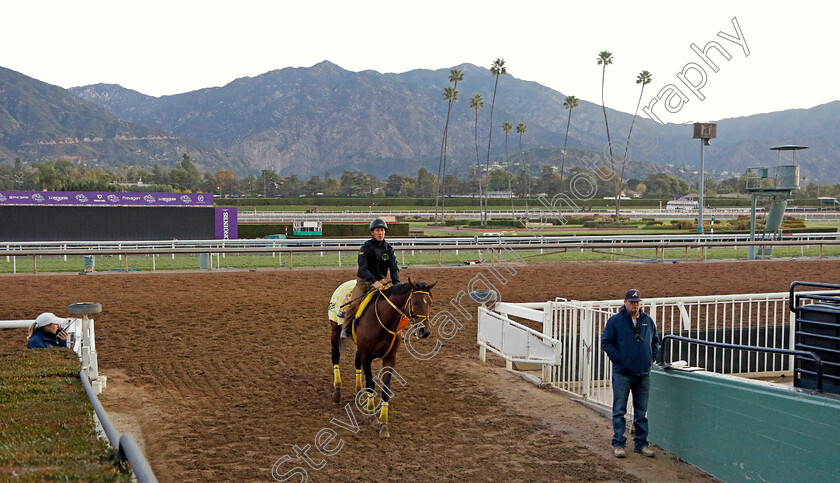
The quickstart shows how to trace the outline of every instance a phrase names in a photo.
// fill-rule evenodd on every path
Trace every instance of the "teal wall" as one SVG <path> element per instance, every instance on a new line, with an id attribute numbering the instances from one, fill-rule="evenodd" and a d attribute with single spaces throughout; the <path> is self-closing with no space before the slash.
<path id="1" fill-rule="evenodd" d="M 655 368 L 651 375 L 651 392 L 648 412 L 650 441 L 704 471 L 724 481 L 819 482 L 840 482 L 840 398 L 810 395 L 783 386 L 703 372 L 663 371 Z"/>

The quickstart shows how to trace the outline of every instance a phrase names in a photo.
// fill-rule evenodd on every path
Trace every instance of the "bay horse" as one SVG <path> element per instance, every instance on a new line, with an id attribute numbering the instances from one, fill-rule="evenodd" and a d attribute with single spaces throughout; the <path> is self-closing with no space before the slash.
<path id="1" fill-rule="evenodd" d="M 413 283 L 409 277 L 408 282 L 396 285 L 384 290 L 379 290 L 353 325 L 353 334 L 357 347 L 355 360 L 356 376 L 355 387 L 358 399 L 362 386 L 362 370 L 364 372 L 367 400 L 366 411 L 370 416 L 371 423 L 375 425 L 374 382 L 371 365 L 375 359 L 382 359 L 384 376 L 382 378 L 381 407 L 379 415 L 379 433 L 381 437 L 389 437 L 388 424 L 388 407 L 391 394 L 390 389 L 391 373 L 396 363 L 396 355 L 402 339 L 401 330 L 411 323 L 411 330 L 417 330 L 417 336 L 422 339 L 429 337 L 431 330 L 429 319 L 432 302 L 431 290 L 437 282 L 429 285 L 423 282 Z M 340 405 L 341 395 L 341 382 L 339 366 L 341 324 L 333 320 L 331 315 L 331 352 L 334 374 L 334 388 L 333 401 Z M 334 295 L 333 300 L 341 289 L 339 286 Z M 333 311 L 335 304 L 331 303 L 329 310 Z"/>

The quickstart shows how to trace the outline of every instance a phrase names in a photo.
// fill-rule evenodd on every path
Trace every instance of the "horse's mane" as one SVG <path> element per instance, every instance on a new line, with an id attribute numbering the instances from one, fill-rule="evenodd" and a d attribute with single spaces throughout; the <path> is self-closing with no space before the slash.
<path id="1" fill-rule="evenodd" d="M 394 286 L 390 287 L 383 292 L 387 295 L 395 295 L 404 294 L 409 292 L 413 289 L 410 283 L 405 282 Z M 424 291 L 428 291 L 430 290 L 426 282 L 414 282 L 414 290 Z"/>

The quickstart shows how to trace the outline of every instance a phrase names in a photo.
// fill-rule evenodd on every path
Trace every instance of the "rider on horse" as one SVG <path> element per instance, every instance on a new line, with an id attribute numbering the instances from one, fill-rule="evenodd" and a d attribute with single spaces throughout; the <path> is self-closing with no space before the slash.
<path id="1" fill-rule="evenodd" d="M 361 248 L 358 257 L 357 283 L 351 295 L 351 302 L 337 316 L 344 317 L 344 321 L 340 338 L 346 338 L 350 336 L 350 329 L 357 310 L 365 294 L 369 292 L 371 288 L 380 289 L 384 287 L 385 278 L 390 270 L 391 280 L 394 285 L 399 284 L 399 270 L 393 249 L 389 243 L 385 241 L 385 235 L 388 227 L 384 220 L 377 218 L 370 223 L 369 228 L 372 238 L 364 243 Z"/>

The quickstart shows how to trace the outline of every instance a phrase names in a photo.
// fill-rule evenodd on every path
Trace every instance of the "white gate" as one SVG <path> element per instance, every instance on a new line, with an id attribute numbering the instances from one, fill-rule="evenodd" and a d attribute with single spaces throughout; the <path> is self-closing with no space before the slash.
<path id="1" fill-rule="evenodd" d="M 562 360 L 562 354 L 559 342 L 540 332 L 512 320 L 504 312 L 497 313 L 480 306 L 478 313 L 478 319 L 477 340 L 480 347 L 480 357 L 482 361 L 486 361 L 486 351 L 488 350 L 504 358 L 508 369 L 512 368 L 513 363 L 534 363 L 546 366 L 555 366 L 560 364 Z M 526 308 L 514 307 L 517 312 L 539 317 L 542 322 L 543 312 Z M 508 304 L 498 303 L 497 308 Z"/>
<path id="2" fill-rule="evenodd" d="M 540 342 L 551 348 L 559 359 L 554 362 L 543 362 L 542 380 L 559 389 L 608 407 L 612 405 L 611 375 L 612 365 L 601 347 L 601 335 L 608 319 L 623 306 L 623 300 L 577 301 L 559 298 L 554 301 L 539 303 L 497 303 L 493 311 L 479 308 L 479 341 L 483 356 L 485 347 L 511 361 L 535 362 L 546 355 L 545 351 L 538 354 L 533 348 L 540 344 L 524 336 L 538 331 L 511 320 L 511 316 L 543 324 Z M 660 335 L 675 334 L 709 341 L 772 348 L 793 349 L 794 314 L 788 310 L 789 292 L 687 297 L 653 298 L 643 299 L 643 308 L 654 320 Z M 669 343 L 665 357 L 668 361 L 685 360 L 690 365 L 714 372 L 744 375 L 774 375 L 792 372 L 793 356 L 770 354 L 762 352 L 716 348 L 685 343 Z"/>

